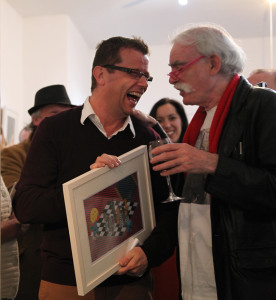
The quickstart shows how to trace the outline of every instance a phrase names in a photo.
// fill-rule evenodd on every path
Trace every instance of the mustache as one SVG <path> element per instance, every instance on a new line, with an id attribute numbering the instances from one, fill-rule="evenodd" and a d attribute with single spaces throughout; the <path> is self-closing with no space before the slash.
<path id="1" fill-rule="evenodd" d="M 178 90 L 183 91 L 186 93 L 191 93 L 193 90 L 192 86 L 190 84 L 184 83 L 175 83 L 174 86 L 174 88 Z"/>

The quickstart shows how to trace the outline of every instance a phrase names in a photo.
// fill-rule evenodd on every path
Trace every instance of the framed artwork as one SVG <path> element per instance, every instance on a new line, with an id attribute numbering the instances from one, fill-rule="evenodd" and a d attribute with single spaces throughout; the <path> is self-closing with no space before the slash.
<path id="1" fill-rule="evenodd" d="M 106 167 L 92 170 L 63 184 L 63 189 L 68 223 L 78 294 L 83 296 L 114 273 L 119 269 L 119 261 L 133 246 L 137 240 L 142 243 L 150 234 L 155 225 L 154 211 L 147 150 L 147 146 L 141 146 L 119 157 L 121 161 L 120 166 L 110 169 Z"/>

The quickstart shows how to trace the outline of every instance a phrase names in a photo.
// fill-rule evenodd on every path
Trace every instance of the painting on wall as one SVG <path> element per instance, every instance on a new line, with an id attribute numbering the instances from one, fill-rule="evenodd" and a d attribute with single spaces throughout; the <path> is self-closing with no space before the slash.
<path id="1" fill-rule="evenodd" d="M 6 146 L 10 146 L 14 144 L 15 142 L 15 138 L 17 122 L 17 117 L 18 119 L 17 113 L 7 108 L 3 108 L 1 111 L 2 119 L 2 133 L 4 138 L 6 142 Z"/>

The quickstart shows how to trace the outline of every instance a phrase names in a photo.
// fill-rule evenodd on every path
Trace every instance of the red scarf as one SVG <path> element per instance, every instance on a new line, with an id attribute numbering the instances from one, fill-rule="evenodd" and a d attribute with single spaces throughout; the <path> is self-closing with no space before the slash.
<path id="1" fill-rule="evenodd" d="M 211 124 L 209 138 L 209 152 L 213 153 L 217 153 L 217 149 L 220 136 L 226 118 L 229 110 L 233 95 L 236 89 L 238 83 L 240 79 L 240 76 L 236 74 L 232 79 L 225 90 L 219 102 L 213 119 Z M 194 146 L 201 128 L 206 116 L 206 112 L 204 108 L 200 106 L 196 112 L 189 125 L 186 131 L 183 139 L 183 143 L 187 143 Z"/>

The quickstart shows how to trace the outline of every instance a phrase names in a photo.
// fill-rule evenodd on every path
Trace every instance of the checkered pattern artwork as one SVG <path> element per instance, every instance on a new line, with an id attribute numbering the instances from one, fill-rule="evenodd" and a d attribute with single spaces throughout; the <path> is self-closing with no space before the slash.
<path id="1" fill-rule="evenodd" d="M 143 224 L 141 214 L 140 199 L 136 173 L 134 173 L 121 180 L 84 200 L 84 205 L 87 227 L 91 256 L 93 262 L 112 249 L 143 228 Z"/>

